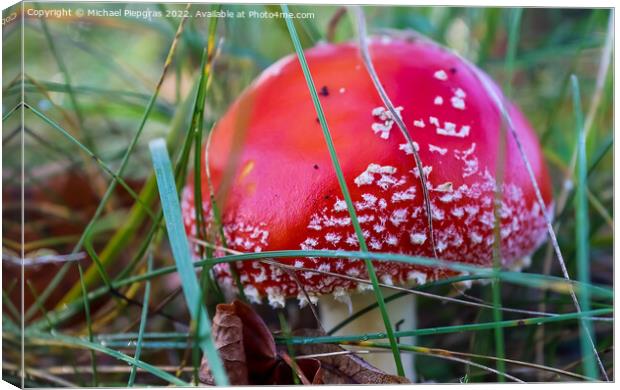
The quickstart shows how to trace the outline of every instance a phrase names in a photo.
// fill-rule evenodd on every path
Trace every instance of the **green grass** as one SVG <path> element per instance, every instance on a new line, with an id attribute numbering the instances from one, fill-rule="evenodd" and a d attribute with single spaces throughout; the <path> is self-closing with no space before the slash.
<path id="1" fill-rule="evenodd" d="M 357 218 L 356 211 L 350 196 L 342 170 L 339 163 L 337 154 L 317 92 L 300 42 L 292 19 L 286 17 L 286 22 L 297 56 L 302 68 L 304 75 L 323 133 L 337 179 L 351 219 L 360 248 L 362 252 L 368 252 L 368 248 L 359 222 Z M 392 326 L 390 321 L 374 267 L 370 260 L 365 260 L 365 265 L 376 297 L 387 334 L 391 346 L 398 375 L 404 376 L 404 371 L 398 347 Z M 281 6 L 283 13 L 289 13 L 288 5 Z"/>
<path id="2" fill-rule="evenodd" d="M 527 287 L 552 291 L 560 294 L 569 295 L 571 291 L 580 291 L 584 285 L 576 281 L 568 281 L 564 278 L 530 273 L 503 271 L 498 272 L 490 268 L 481 268 L 461 263 L 427 258 L 385 253 L 320 250 L 310 251 L 290 250 L 288 251 L 269 251 L 258 253 L 222 256 L 216 260 L 221 263 L 232 263 L 240 261 L 251 261 L 263 259 L 270 259 L 298 257 L 351 258 L 358 258 L 376 261 L 395 261 L 422 266 L 447 268 L 455 271 L 468 273 L 469 277 L 464 275 L 463 280 L 484 278 L 488 279 L 499 278 L 504 281 Z M 177 266 L 170 266 L 157 269 L 151 272 L 112 282 L 112 286 L 116 289 L 136 283 L 177 272 Z M 54 323 L 65 321 L 78 313 L 80 305 L 73 303 L 62 309 L 50 312 L 50 317 Z M 588 288 L 593 298 L 611 301 L 613 297 L 613 289 L 589 284 Z M 106 288 L 100 288 L 90 292 L 88 298 L 93 300 L 105 295 L 110 291 Z M 208 259 L 194 262 L 194 267 L 203 267 L 211 264 L 214 260 Z M 40 330 L 46 326 L 45 322 L 40 321 L 30 324 L 31 328 Z"/>
<path id="3" fill-rule="evenodd" d="M 143 346 L 144 333 L 148 319 L 148 313 L 149 303 L 151 291 L 151 284 L 149 280 L 145 284 L 143 303 L 140 322 L 138 334 L 136 344 L 136 348 L 134 356 L 135 360 L 139 360 Z M 137 366 L 133 364 L 130 374 L 127 385 L 127 387 L 132 387 L 134 386 L 137 370 Z M 149 253 L 147 263 L 147 272 L 152 271 L 152 254 Z"/>
<path id="4" fill-rule="evenodd" d="M 162 379 L 170 384 L 181 386 L 189 386 L 189 384 L 179 379 L 152 365 L 131 357 L 116 350 L 108 348 L 100 343 L 91 342 L 83 339 L 59 334 L 39 333 L 34 332 L 28 334 L 28 338 L 35 342 L 45 342 L 46 344 L 69 348 L 82 348 L 91 351 L 103 353 L 109 356 L 129 364 L 134 365 L 141 369 Z"/>
<path id="5" fill-rule="evenodd" d="M 501 249 L 501 242 L 500 209 L 502 202 L 503 193 L 502 188 L 504 182 L 505 172 L 505 161 L 501 158 L 496 164 L 496 170 L 495 175 L 496 179 L 495 200 L 493 210 L 494 218 L 493 235 L 494 233 L 493 256 L 494 271 L 500 271 L 502 257 Z M 510 21 L 508 29 L 508 44 L 505 65 L 507 75 L 504 88 L 505 96 L 510 99 L 514 70 L 514 63 L 517 56 L 517 45 L 519 38 L 522 13 L 522 8 L 514 8 L 510 14 Z M 506 366 L 504 361 L 505 355 L 505 339 L 503 328 L 498 325 L 494 330 L 495 349 L 498 359 L 496 363 L 496 368 L 499 373 L 498 378 L 498 382 L 505 382 L 505 377 L 501 374 L 506 372 Z M 501 280 L 495 277 L 491 282 L 491 291 L 493 306 L 493 320 L 498 324 L 502 321 L 501 302 Z M 508 124 L 503 119 L 500 131 L 500 135 L 497 150 L 497 156 L 504 156 L 506 151 L 506 127 Z"/>
<path id="6" fill-rule="evenodd" d="M 584 311 L 564 314 L 553 317 L 535 317 L 513 320 L 496 321 L 485 323 L 468 324 L 442 327 L 436 327 L 394 332 L 395 337 L 422 336 L 456 333 L 457 332 L 490 330 L 499 327 L 503 328 L 529 326 L 532 325 L 537 326 L 548 323 L 561 322 L 569 320 L 579 320 L 584 317 L 604 315 L 613 313 L 613 309 L 598 309 L 585 312 Z M 386 337 L 385 333 L 379 332 L 377 333 L 370 333 L 353 335 L 339 336 L 299 337 L 291 337 L 286 341 L 294 344 L 338 343 L 381 339 Z"/>
<path id="7" fill-rule="evenodd" d="M 576 245 L 577 276 L 579 281 L 586 284 L 584 288 L 579 291 L 579 299 L 582 310 L 586 311 L 590 310 L 591 304 L 590 292 L 586 285 L 590 280 L 589 242 L 588 238 L 589 232 L 588 204 L 586 195 L 587 187 L 586 135 L 584 129 L 578 78 L 573 75 L 571 81 L 575 119 L 575 126 L 578 140 L 577 167 L 577 179 L 575 201 L 576 205 L 575 209 L 576 229 L 575 235 Z M 582 353 L 584 356 L 583 363 L 585 376 L 598 379 L 595 359 L 591 352 L 593 343 L 589 338 L 592 333 L 592 323 L 587 319 L 582 319 L 581 324 L 583 329 L 580 335 Z"/>
<path id="8" fill-rule="evenodd" d="M 164 64 L 161 76 L 149 101 L 145 109 L 134 137 L 132 139 L 123 157 L 118 170 L 113 177 L 122 177 L 125 170 L 142 133 L 157 99 L 162 84 L 168 70 L 176 49 L 178 40 L 183 29 L 185 18 L 178 26 L 177 33 L 174 38 Z M 98 205 L 96 212 L 90 220 L 81 237 L 73 249 L 73 253 L 80 250 L 84 242 L 92 233 L 93 226 L 104 210 L 105 206 L 112 195 L 118 182 L 117 180 L 113 180 L 109 185 L 105 192 L 101 201 Z M 46 289 L 41 295 L 42 303 L 44 303 L 66 274 L 69 266 L 65 265 L 55 276 Z M 86 285 L 91 284 L 97 271 L 93 266 L 86 271 L 85 280 Z M 68 301 L 76 295 L 78 290 L 76 286 L 69 294 Z M 30 318 L 32 314 L 30 311 L 26 313 L 26 318 Z M 137 221 L 141 218 L 136 217 Z M 109 258 L 114 260 L 114 257 Z"/>
<path id="9" fill-rule="evenodd" d="M 25 107 L 50 126 L 55 129 L 73 143 L 74 143 L 92 159 L 115 180 L 119 182 L 122 186 L 136 201 L 138 203 L 145 208 L 145 212 L 152 217 L 154 215 L 142 201 L 139 195 L 116 173 L 115 173 L 102 161 L 85 145 L 83 144 L 59 125 L 35 108 L 26 104 Z"/>
<path id="10" fill-rule="evenodd" d="M 224 368 L 211 336 L 211 324 L 206 314 L 203 302 L 203 294 L 197 280 L 190 252 L 189 243 L 186 236 L 174 177 L 165 142 L 162 138 L 150 142 L 150 147 L 155 171 L 170 244 L 180 278 L 188 308 L 197 330 L 198 343 L 208 360 L 217 385 L 225 386 L 229 384 Z"/>
<path id="11" fill-rule="evenodd" d="M 93 342 L 93 338 L 92 321 L 90 311 L 90 303 L 87 297 L 88 294 L 86 286 L 84 282 L 83 271 L 81 264 L 77 264 L 80 280 L 80 284 L 82 295 L 82 299 L 87 329 L 88 335 L 88 341 L 92 343 Z M 91 350 L 90 353 L 92 372 L 93 370 L 92 383 L 93 387 L 98 387 L 97 362 L 96 356 L 94 350 Z M 136 359 L 140 358 L 136 355 Z"/>
<path id="12" fill-rule="evenodd" d="M 555 247 L 535 253 L 532 267 L 521 273 L 398 254 L 368 252 L 364 242 L 311 77 L 312 69 L 304 64 L 303 51 L 325 37 L 336 8 L 293 5 L 283 9 L 316 11 L 316 19 L 265 21 L 170 19 L 148 21 L 119 19 L 113 27 L 105 19 L 77 26 L 62 20 L 26 20 L 26 53 L 30 58 L 24 82 L 27 106 L 3 107 L 4 189 L 18 189 L 19 163 L 19 115 L 27 117 L 25 188 L 49 192 L 49 205 L 71 210 L 61 195 L 45 188 L 62 176 L 35 174 L 57 165 L 107 182 L 90 212 L 75 211 L 74 219 L 85 228 L 75 232 L 49 232 L 25 243 L 25 250 L 52 249 L 62 254 L 87 250 L 89 261 L 62 265 L 45 284 L 31 278 L 25 292 L 35 299 L 25 315 L 26 384 L 44 386 L 67 383 L 97 386 L 190 385 L 204 350 L 215 363 L 219 381 L 225 381 L 209 336 L 209 312 L 224 297 L 209 276 L 214 264 L 310 257 L 363 259 L 378 301 L 349 317 L 322 338 L 302 338 L 286 334 L 278 343 L 343 343 L 394 354 L 416 353 L 419 378 L 441 382 L 489 382 L 501 380 L 604 380 L 593 346 L 606 370 L 613 372 L 611 325 L 614 306 L 611 278 L 613 232 L 608 223 L 613 220 L 613 73 L 608 70 L 612 51 L 609 10 L 575 11 L 556 9 L 364 7 L 369 33 L 385 28 L 418 28 L 443 45 L 453 48 L 455 27 L 465 25 L 468 45 L 461 54 L 488 72 L 521 107 L 540 136 L 550 169 L 556 197 L 563 196 L 554 220 Z M 325 140 L 360 243 L 360 251 L 282 251 L 214 257 L 214 250 L 206 247 L 202 260 L 190 262 L 178 213 L 178 190 L 189 180 L 202 181 L 201 171 L 188 175 L 202 157 L 201 147 L 227 108 L 265 67 L 291 52 L 300 59 Z M 410 292 L 399 290 L 382 297 L 371 262 L 394 261 L 421 266 L 446 268 L 468 274 L 416 287 L 419 311 L 424 313 L 417 329 L 395 330 L 384 314 L 385 331 L 364 335 L 332 335 L 337 330 L 370 310 L 382 310 Z M 19 309 L 13 302 L 17 283 L 3 288 L 5 358 L 14 360 L 19 349 Z M 227 248 L 220 216 L 225 199 L 218 198 L 211 187 L 209 194 L 196 187 L 198 201 L 210 199 L 216 215 L 214 226 L 207 228 L 200 212 L 196 216 L 207 241 Z M 147 142 L 165 136 L 170 157 L 164 168 L 166 190 L 159 193 Z M 358 26 L 345 16 L 334 28 L 334 42 L 356 40 Z M 19 249 L 19 237 L 11 236 L 11 196 L 6 197 L 3 248 Z M 21 93 L 21 82 L 8 76 L 2 95 L 16 99 Z M 472 280 L 475 286 L 456 297 L 452 283 Z M 176 297 L 174 280 L 180 276 L 191 289 Z M 299 324 L 283 310 L 286 328 L 315 326 L 310 322 Z M 46 216 L 26 222 L 34 231 L 52 219 Z M 395 337 L 417 335 L 416 345 L 397 344 Z M 5 366 L 4 378 L 18 378 L 14 366 Z M 8 51 L 17 32 L 6 29 Z M 565 261 L 562 265 L 547 255 L 555 252 Z M 270 326 L 277 329 L 278 319 L 265 316 Z M 58 290 L 70 291 L 60 300 L 53 294 Z M 167 4 L 166 9 L 182 10 L 187 6 Z M 564 187 L 564 177 L 572 179 L 574 187 Z M 156 198 L 165 192 L 162 211 Z M 272 44 L 291 40 L 294 46 Z"/>

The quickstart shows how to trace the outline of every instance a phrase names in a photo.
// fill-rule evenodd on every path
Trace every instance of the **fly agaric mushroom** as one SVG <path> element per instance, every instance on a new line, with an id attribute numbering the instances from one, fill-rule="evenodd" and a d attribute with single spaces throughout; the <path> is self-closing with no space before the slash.
<path id="1" fill-rule="evenodd" d="M 506 100 L 507 110 L 536 178 L 546 209 L 540 207 L 521 155 L 512 136 L 507 132 L 504 155 L 497 156 L 503 122 L 500 108 L 484 86 L 478 71 L 454 54 L 432 43 L 413 39 L 372 39 L 368 43 L 376 72 L 410 134 L 423 165 L 430 204 L 435 249 L 439 258 L 485 266 L 492 265 L 495 221 L 494 202 L 498 157 L 503 157 L 504 170 L 500 211 L 501 263 L 507 268 L 523 262 L 545 239 L 546 213 L 551 210 L 552 198 L 550 182 L 537 138 L 521 112 Z M 248 252 L 294 249 L 336 249 L 356 251 L 360 249 L 297 57 L 288 56 L 268 68 L 236 101 L 215 128 L 205 159 L 215 191 L 226 191 L 221 207 L 224 234 L 231 249 Z M 305 53 L 326 117 L 335 147 L 369 250 L 433 257 L 425 201 L 411 146 L 399 130 L 390 111 L 383 104 L 363 64 L 356 44 L 320 44 Z M 307 298 L 298 282 L 313 302 L 328 294 L 357 308 L 374 299 L 373 294 L 356 294 L 372 286 L 307 270 L 325 271 L 367 279 L 365 264 L 357 259 L 294 258 L 278 261 L 299 268 L 297 281 L 275 264 L 256 261 L 235 264 L 245 295 L 256 303 L 266 297 L 271 306 L 282 306 L 286 297 L 296 297 L 304 304 Z M 380 281 L 390 286 L 418 284 L 455 274 L 447 270 L 392 262 L 373 263 Z M 196 235 L 192 178 L 183 192 L 183 209 L 187 234 Z M 321 298 L 323 324 L 333 325 L 349 314 L 345 306 L 336 307 L 333 301 Z M 214 266 L 217 278 L 226 285 L 233 285 L 228 263 Z M 378 317 L 361 317 L 367 331 L 382 331 L 383 324 Z M 406 320 L 404 328 L 411 327 L 411 319 L 391 311 L 392 321 Z M 203 206 L 206 223 L 213 221 L 207 196 Z M 413 311 L 412 303 L 400 302 L 393 310 Z M 203 164 L 202 194 L 210 192 Z M 504 99 L 495 84 L 497 95 Z"/>

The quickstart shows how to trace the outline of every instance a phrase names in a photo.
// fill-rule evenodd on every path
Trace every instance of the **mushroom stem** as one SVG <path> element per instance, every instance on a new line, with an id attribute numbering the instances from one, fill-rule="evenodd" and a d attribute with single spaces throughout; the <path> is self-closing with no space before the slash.
<path id="1" fill-rule="evenodd" d="M 355 313 L 376 302 L 375 296 L 370 290 L 362 293 L 352 293 L 349 298 L 351 303 L 340 298 L 336 299 L 331 295 L 320 296 L 319 300 L 320 316 L 323 327 L 327 330 L 331 329 Z M 404 330 L 415 329 L 417 325 L 415 295 L 409 294 L 386 304 L 389 317 L 395 330 Z M 334 335 L 353 335 L 380 332 L 385 332 L 384 323 L 378 308 L 374 308 L 337 331 Z M 370 351 L 371 353 L 360 356 L 373 366 L 390 374 L 396 374 L 396 368 L 392 354 L 381 351 Z M 414 354 L 404 352 L 401 356 L 406 376 L 411 382 L 415 382 Z M 413 345 L 415 341 L 414 337 L 399 338 L 399 343 Z M 392 295 L 392 291 L 386 288 L 381 288 L 384 296 Z M 352 350 L 357 349 L 352 346 Z"/>

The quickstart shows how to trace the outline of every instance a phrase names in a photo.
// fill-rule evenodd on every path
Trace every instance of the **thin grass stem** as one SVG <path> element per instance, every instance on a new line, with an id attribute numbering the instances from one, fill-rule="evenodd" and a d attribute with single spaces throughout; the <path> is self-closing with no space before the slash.
<path id="1" fill-rule="evenodd" d="M 394 333 L 396 337 L 429 336 L 461 332 L 473 332 L 493 329 L 497 326 L 505 328 L 509 328 L 538 325 L 573 320 L 579 320 L 584 317 L 603 315 L 613 313 L 613 309 L 596 309 L 587 312 L 583 311 L 563 314 L 553 317 L 536 317 L 508 320 L 467 324 L 438 327 L 414 329 L 415 330 L 398 331 Z M 382 332 L 374 332 L 372 333 L 336 336 L 301 337 L 295 336 L 290 337 L 289 341 L 293 344 L 299 344 L 303 345 L 307 344 L 328 343 L 343 343 L 363 340 L 386 339 L 386 334 Z M 283 343 L 282 339 L 276 336 L 276 342 Z"/>
<path id="2" fill-rule="evenodd" d="M 523 286 L 549 290 L 562 294 L 570 294 L 570 290 L 577 291 L 582 288 L 582 284 L 576 281 L 547 275 L 508 271 L 501 271 L 495 274 L 492 268 L 479 267 L 458 262 L 410 256 L 399 254 L 368 252 L 357 252 L 326 250 L 288 250 L 284 251 L 270 251 L 223 256 L 212 260 L 201 260 L 193 263 L 194 267 L 210 266 L 216 263 L 231 263 L 239 261 L 253 261 L 263 259 L 313 257 L 326 258 L 353 258 L 366 259 L 374 261 L 395 261 L 415 265 L 436 268 L 445 268 L 460 272 L 468 273 L 472 279 L 499 277 L 504 281 Z M 176 266 L 169 266 L 153 270 L 152 272 L 134 276 L 112 282 L 113 287 L 116 288 L 177 272 Z M 613 290 L 606 287 L 590 284 L 589 288 L 593 298 L 608 300 L 613 300 Z M 55 310 L 51 317 L 56 322 L 65 321 L 76 313 L 75 302 L 60 310 Z M 88 299 L 92 300 L 101 297 L 110 291 L 104 287 L 89 293 Z M 34 322 L 29 328 L 36 329 L 44 328 L 43 324 Z"/>
<path id="3" fill-rule="evenodd" d="M 153 365 L 131 357 L 125 354 L 96 342 L 89 341 L 82 338 L 69 336 L 61 334 L 53 334 L 37 332 L 28 333 L 28 342 L 35 344 L 42 344 L 52 346 L 67 347 L 85 349 L 103 353 L 118 360 L 123 361 L 131 365 L 135 365 L 139 368 L 173 385 L 185 387 L 190 387 L 189 383 L 182 380 Z"/>
<path id="4" fill-rule="evenodd" d="M 85 317 L 87 328 L 88 336 L 88 340 L 92 343 L 94 338 L 93 335 L 92 322 L 90 312 L 90 304 L 87 298 L 88 294 L 87 289 L 84 282 L 82 265 L 78 262 L 77 266 L 79 274 L 81 290 L 82 290 L 82 300 Z M 98 379 L 97 362 L 96 355 L 94 350 L 90 350 L 90 354 L 92 371 L 92 381 L 93 387 L 98 387 Z"/>
<path id="5" fill-rule="evenodd" d="M 587 192 L 586 134 L 584 124 L 578 78 L 572 74 L 571 85 L 575 125 L 577 136 L 577 183 L 575 193 L 575 230 L 577 277 L 580 282 L 588 284 L 590 280 L 589 257 L 589 223 Z M 580 341 L 583 360 L 583 372 L 587 377 L 598 379 L 595 359 L 591 353 L 592 347 L 590 343 L 595 344 L 591 321 L 582 318 L 581 322 Z M 587 311 L 591 308 L 590 289 L 587 286 L 579 291 L 579 300 L 582 310 Z"/>
<path id="6" fill-rule="evenodd" d="M 134 359 L 139 360 L 142 351 L 144 334 L 148 318 L 149 300 L 150 300 L 151 284 L 148 280 L 145 285 L 143 304 L 140 323 L 136 345 Z M 133 387 L 134 385 L 137 372 L 137 366 L 133 365 L 131 369 L 130 375 L 128 381 L 127 387 Z M 153 261 L 152 254 L 149 254 L 147 258 L 147 272 L 152 271 L 152 265 Z"/>
<path id="7" fill-rule="evenodd" d="M 335 148 L 319 98 L 300 42 L 294 25 L 292 20 L 288 16 L 285 20 L 299 61 L 318 117 L 329 152 L 330 156 L 338 181 L 344 199 L 362 252 L 368 252 L 368 248 L 349 192 L 346 183 L 342 170 L 340 166 Z M 379 285 L 378 277 L 370 260 L 365 260 L 368 276 L 372 283 L 373 288 L 390 342 L 398 375 L 404 377 L 404 371 L 394 332 L 391 323 Z M 284 13 L 288 15 L 289 11 L 287 4 L 280 5 Z"/>

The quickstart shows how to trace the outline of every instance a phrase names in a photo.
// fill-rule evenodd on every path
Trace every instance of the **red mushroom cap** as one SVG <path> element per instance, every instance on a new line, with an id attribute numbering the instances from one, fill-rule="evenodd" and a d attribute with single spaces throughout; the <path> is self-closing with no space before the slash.
<path id="1" fill-rule="evenodd" d="M 226 202 L 221 206 L 228 247 L 245 252 L 291 249 L 327 249 L 360 250 L 299 62 L 295 56 L 288 56 L 269 67 L 236 101 L 215 128 L 208 154 L 210 176 L 217 192 L 227 176 Z M 408 129 L 424 167 L 431 202 L 434 239 L 439 258 L 487 266 L 492 264 L 496 159 L 502 123 L 501 112 L 472 67 L 457 56 L 431 42 L 391 39 L 370 39 L 369 48 L 378 76 Z M 377 92 L 363 64 L 356 44 L 320 44 L 305 53 L 369 250 L 433 257 L 419 175 L 409 146 Z M 545 240 L 545 213 L 551 210 L 552 196 L 549 178 L 535 133 L 516 107 L 506 102 L 511 119 L 530 162 L 548 210 L 542 210 L 536 200 L 535 191 L 513 138 L 507 131 L 503 200 L 500 208 L 502 265 L 509 267 L 533 252 Z M 247 296 L 259 300 L 266 295 L 272 305 L 283 305 L 284 297 L 296 296 L 304 300 L 296 281 L 276 266 L 254 261 L 236 265 Z M 375 262 L 377 274 L 384 283 L 401 285 L 437 279 L 453 272 L 392 262 Z M 290 265 L 366 278 L 364 263 L 360 260 L 313 258 L 279 260 Z M 353 281 L 302 270 L 298 275 L 310 297 L 330 293 L 341 295 L 358 285 Z M 192 177 L 183 193 L 184 217 L 188 234 L 195 235 Z M 227 263 L 215 267 L 219 280 L 232 284 Z M 207 222 L 212 220 L 207 196 L 203 197 Z M 203 194 L 210 193 L 203 165 Z"/>

